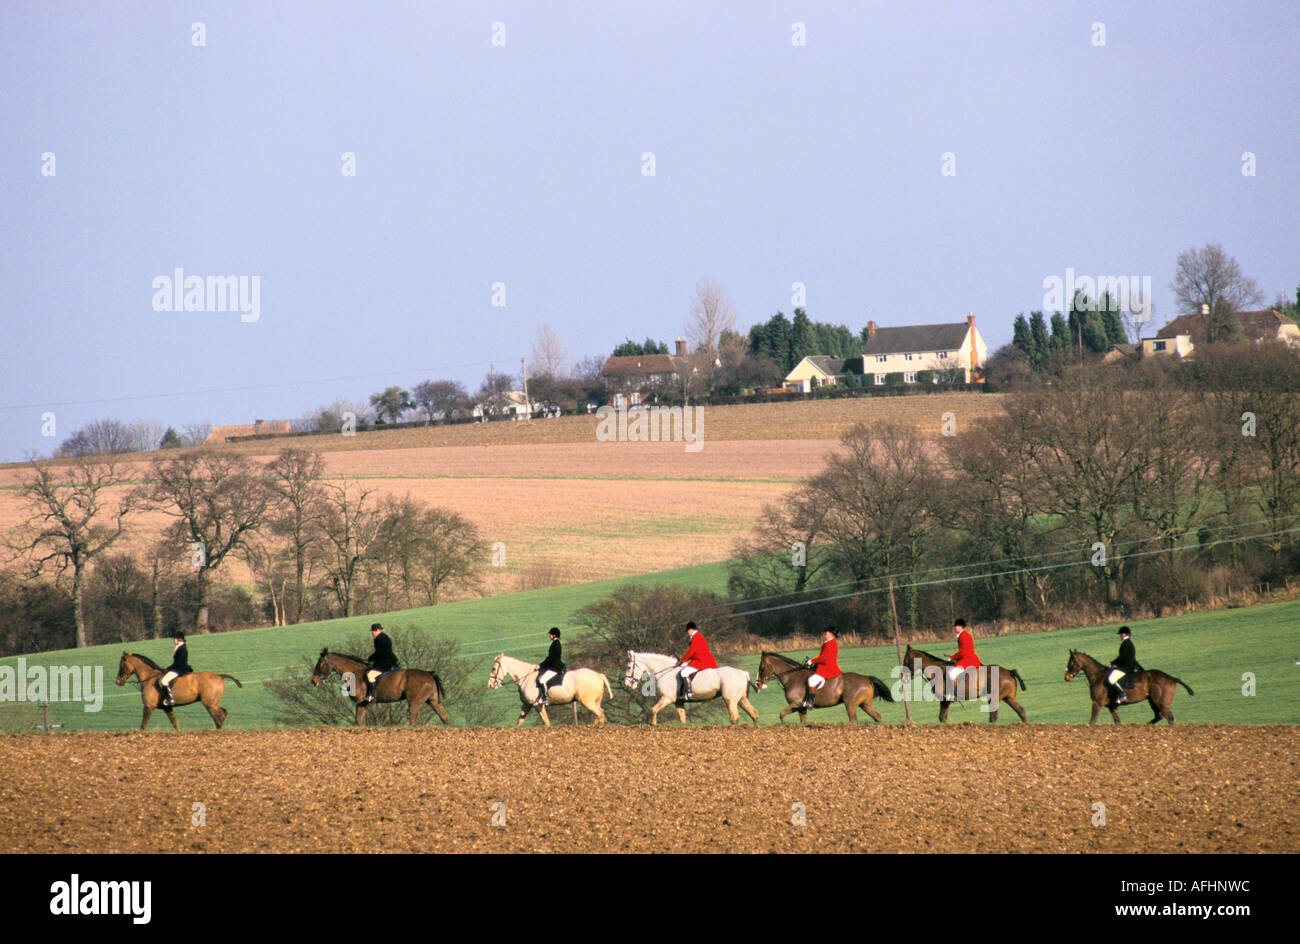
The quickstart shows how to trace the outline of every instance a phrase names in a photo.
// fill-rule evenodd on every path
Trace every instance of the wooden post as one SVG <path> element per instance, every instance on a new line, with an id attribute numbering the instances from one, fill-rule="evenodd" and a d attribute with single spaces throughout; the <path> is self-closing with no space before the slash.
<path id="1" fill-rule="evenodd" d="M 900 666 L 904 666 L 896 606 L 892 578 L 888 586 L 889 597 L 897 652 Z M 906 720 L 910 726 L 911 722 L 909 690 L 911 686 L 912 677 L 909 669 L 908 681 L 904 686 L 903 692 Z"/>

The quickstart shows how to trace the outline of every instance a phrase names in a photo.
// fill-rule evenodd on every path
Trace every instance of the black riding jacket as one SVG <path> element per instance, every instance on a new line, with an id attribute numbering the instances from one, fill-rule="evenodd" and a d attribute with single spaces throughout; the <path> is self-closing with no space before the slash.
<path id="1" fill-rule="evenodd" d="M 1117 669 L 1121 670 L 1128 675 L 1143 671 L 1143 667 L 1136 660 L 1135 647 L 1131 639 L 1126 639 L 1121 642 L 1118 654 L 1112 664 Z"/>
<path id="2" fill-rule="evenodd" d="M 383 671 L 389 671 L 399 668 L 399 663 L 394 653 L 391 640 L 384 632 L 380 632 L 374 639 L 374 651 L 369 661 L 370 666 Z"/>
<path id="3" fill-rule="evenodd" d="M 174 650 L 172 662 L 167 671 L 175 672 L 179 675 L 185 675 L 193 672 L 188 662 L 188 652 L 187 645 L 183 643 Z"/>
<path id="4" fill-rule="evenodd" d="M 547 656 L 539 666 L 539 673 L 550 670 L 560 673 L 565 672 L 565 664 L 562 660 L 562 648 L 559 639 L 551 641 Z"/>

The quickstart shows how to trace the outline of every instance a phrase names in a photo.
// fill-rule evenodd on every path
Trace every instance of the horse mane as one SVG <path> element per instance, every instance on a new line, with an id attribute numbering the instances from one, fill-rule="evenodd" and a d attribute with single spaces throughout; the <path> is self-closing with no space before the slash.
<path id="1" fill-rule="evenodd" d="M 908 648 L 921 655 L 945 664 L 950 663 L 951 660 L 937 656 L 930 652 L 910 646 Z"/>
<path id="2" fill-rule="evenodd" d="M 142 654 L 134 652 L 130 652 L 127 654 L 133 656 L 146 664 L 150 668 L 161 671 L 163 668 L 148 657 Z"/>
<path id="3" fill-rule="evenodd" d="M 336 656 L 356 662 L 365 663 L 367 659 L 350 654 L 334 651 L 326 653 L 322 653 L 322 655 L 327 655 Z"/>
<path id="4" fill-rule="evenodd" d="M 801 666 L 802 663 L 781 653 L 773 651 L 764 651 L 761 653 L 761 657 L 772 656 L 779 659 L 792 666 Z"/>

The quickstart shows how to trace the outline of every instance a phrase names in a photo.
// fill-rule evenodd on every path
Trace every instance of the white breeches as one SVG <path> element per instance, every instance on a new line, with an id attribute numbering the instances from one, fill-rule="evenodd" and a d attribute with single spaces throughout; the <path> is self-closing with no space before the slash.
<path id="1" fill-rule="evenodd" d="M 549 669 L 540 673 L 538 677 L 538 684 L 540 689 L 545 690 L 548 686 L 550 680 L 556 677 L 558 673 L 554 670 L 549 670 Z"/>
<path id="2" fill-rule="evenodd" d="M 807 680 L 807 687 L 811 690 L 818 690 L 824 685 L 826 680 L 817 673 L 812 673 Z"/>
<path id="3" fill-rule="evenodd" d="M 1118 684 L 1119 679 L 1123 677 L 1126 673 L 1118 669 L 1114 669 L 1107 675 L 1108 683 L 1112 685 Z"/>
<path id="4" fill-rule="evenodd" d="M 689 679 L 699 671 L 697 668 L 688 665 L 682 668 L 680 674 L 683 679 Z"/>
<path id="5" fill-rule="evenodd" d="M 169 671 L 164 674 L 160 680 L 160 684 L 165 687 L 169 687 L 179 676 L 177 672 L 173 671 Z"/>

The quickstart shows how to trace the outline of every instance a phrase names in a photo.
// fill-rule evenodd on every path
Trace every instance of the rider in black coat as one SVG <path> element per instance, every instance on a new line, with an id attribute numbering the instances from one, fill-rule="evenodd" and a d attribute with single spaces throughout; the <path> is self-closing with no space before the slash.
<path id="1" fill-rule="evenodd" d="M 375 683 L 380 676 L 386 672 L 398 669 L 400 664 L 393 650 L 392 642 L 379 623 L 374 623 L 371 628 L 374 645 L 374 651 L 366 664 L 371 667 L 365 673 L 367 685 L 366 703 L 375 701 Z"/>
<path id="2" fill-rule="evenodd" d="M 183 631 L 177 631 L 173 638 L 174 644 L 173 661 L 158 682 L 164 692 L 163 707 L 168 709 L 174 705 L 174 699 L 171 686 L 174 681 L 181 676 L 189 674 L 193 671 L 188 662 L 188 650 Z"/>
<path id="3" fill-rule="evenodd" d="M 1122 638 L 1118 654 L 1110 666 L 1113 671 L 1108 676 L 1109 689 L 1112 699 L 1116 705 L 1124 703 L 1127 699 L 1123 684 L 1125 680 L 1135 674 L 1144 670 L 1136 658 L 1135 648 L 1129 627 L 1123 626 L 1117 631 Z"/>
<path id="4" fill-rule="evenodd" d="M 537 704 L 541 706 L 548 704 L 548 688 L 552 680 L 561 677 L 565 670 L 565 664 L 562 660 L 562 647 L 560 641 L 560 630 L 556 627 L 552 627 L 549 634 L 551 640 L 547 656 L 538 667 L 538 688 L 539 692 Z"/>

